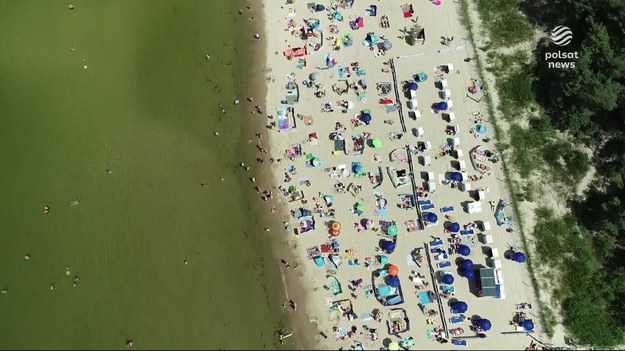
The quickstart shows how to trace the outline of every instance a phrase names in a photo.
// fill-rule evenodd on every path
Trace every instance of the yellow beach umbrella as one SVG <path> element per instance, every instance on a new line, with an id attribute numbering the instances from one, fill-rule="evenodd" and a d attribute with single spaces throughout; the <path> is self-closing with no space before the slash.
<path id="1" fill-rule="evenodd" d="M 395 342 L 391 342 L 388 347 L 388 350 L 396 351 L 400 350 L 400 346 L 399 343 Z"/>

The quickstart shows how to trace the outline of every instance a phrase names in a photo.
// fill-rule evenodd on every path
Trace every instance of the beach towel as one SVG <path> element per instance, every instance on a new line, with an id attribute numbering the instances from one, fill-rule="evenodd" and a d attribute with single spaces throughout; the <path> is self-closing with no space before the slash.
<path id="1" fill-rule="evenodd" d="M 429 293 L 427 292 L 422 292 L 424 291 L 420 292 L 419 293 L 419 297 L 421 301 L 422 304 L 426 305 L 432 303 L 431 298 L 430 300 Z"/>
<path id="2" fill-rule="evenodd" d="M 388 217 L 388 209 L 376 209 L 374 210 L 373 211 L 373 215 L 376 216 L 384 218 Z"/>
<path id="3" fill-rule="evenodd" d="M 450 318 L 450 322 L 453 324 L 456 324 L 464 322 L 467 319 L 464 316 L 460 315 L 458 316 L 453 316 Z"/>

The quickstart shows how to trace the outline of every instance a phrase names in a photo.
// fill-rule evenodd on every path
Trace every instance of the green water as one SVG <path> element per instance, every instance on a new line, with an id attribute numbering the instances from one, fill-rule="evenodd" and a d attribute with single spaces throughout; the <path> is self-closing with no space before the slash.
<path id="1" fill-rule="evenodd" d="M 249 45 L 237 31 L 248 21 L 236 14 L 236 5 L 228 1 L 190 0 L 100 0 L 96 1 L 20 0 L 0 4 L 0 193 L 3 202 L 0 208 L 0 286 L 9 290 L 0 297 L 0 348 L 125 348 L 126 339 L 133 339 L 136 348 L 273 348 L 279 316 L 263 287 L 271 282 L 264 272 L 262 244 L 248 204 L 248 184 L 238 168 L 240 141 L 254 134 L 246 129 L 242 106 L 239 114 L 231 103 L 241 77 L 247 73 L 242 47 Z M 222 115 L 216 105 L 227 102 L 228 114 Z M 75 274 L 80 277 L 78 287 L 71 286 Z M 43 205 L 51 206 L 50 214 L 43 215 Z M 32 255 L 30 262 L 23 260 L 26 253 Z M 81 204 L 69 206 L 74 199 Z"/>

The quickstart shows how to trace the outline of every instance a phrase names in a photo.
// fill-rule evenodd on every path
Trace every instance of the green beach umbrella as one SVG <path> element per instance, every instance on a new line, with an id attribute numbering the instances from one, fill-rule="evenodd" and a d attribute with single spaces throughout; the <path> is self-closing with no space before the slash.
<path id="1" fill-rule="evenodd" d="M 398 229 L 396 225 L 392 225 L 388 227 L 387 231 L 388 235 L 392 236 L 396 236 L 398 233 Z"/>
<path id="2" fill-rule="evenodd" d="M 320 159 L 315 157 L 311 161 L 312 166 L 315 167 L 319 167 L 321 165 L 321 161 Z"/>
<path id="3" fill-rule="evenodd" d="M 370 109 L 366 109 L 361 111 L 363 112 L 361 113 L 366 114 L 371 114 L 371 113 Z"/>
<path id="4" fill-rule="evenodd" d="M 382 141 L 378 138 L 376 138 L 372 140 L 372 143 L 373 147 L 378 148 L 380 148 L 382 145 Z"/>
<path id="5" fill-rule="evenodd" d="M 358 168 L 357 174 L 361 175 L 365 174 L 365 167 L 362 167 Z"/>
<path id="6" fill-rule="evenodd" d="M 288 192 L 292 193 L 296 191 L 296 186 L 293 185 L 289 186 L 288 191 Z"/>
<path id="7" fill-rule="evenodd" d="M 356 210 L 362 212 L 364 212 L 364 205 L 359 203 L 356 206 Z"/>

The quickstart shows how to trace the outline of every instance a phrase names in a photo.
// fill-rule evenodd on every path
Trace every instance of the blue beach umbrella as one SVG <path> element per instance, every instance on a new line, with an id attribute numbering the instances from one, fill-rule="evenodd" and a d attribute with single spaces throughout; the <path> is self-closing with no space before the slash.
<path id="1" fill-rule="evenodd" d="M 475 128 L 476 132 L 480 134 L 487 135 L 489 134 L 489 130 L 482 124 L 477 124 Z"/>
<path id="2" fill-rule="evenodd" d="M 454 232 L 458 232 L 460 230 L 460 226 L 459 223 L 455 222 L 453 224 L 452 222 L 449 228 L 450 231 Z"/>
<path id="3" fill-rule="evenodd" d="M 418 85 L 416 83 L 412 82 L 410 84 L 409 82 L 408 88 L 409 86 L 409 90 L 414 91 L 416 91 L 418 89 Z"/>
<path id="4" fill-rule="evenodd" d="M 472 261 L 473 260 L 467 259 L 462 262 L 461 266 L 464 271 L 469 271 L 473 269 L 474 265 Z"/>
<path id="5" fill-rule="evenodd" d="M 370 123 L 372 119 L 372 116 L 370 114 L 366 113 L 364 114 L 362 114 L 361 119 L 364 123 Z"/>
<path id="6" fill-rule="evenodd" d="M 466 280 L 472 281 L 476 279 L 475 273 L 474 270 L 471 269 L 464 272 L 465 276 L 468 279 Z"/>
<path id="7" fill-rule="evenodd" d="M 466 245 L 460 245 L 458 248 L 458 252 L 463 256 L 469 256 L 471 253 L 471 249 Z"/>
<path id="8" fill-rule="evenodd" d="M 451 180 L 458 182 L 462 181 L 462 174 L 459 172 L 453 172 L 451 175 Z"/>
<path id="9" fill-rule="evenodd" d="M 513 260 L 519 263 L 524 263 L 526 260 L 526 255 L 521 252 L 515 252 L 513 256 Z"/>
<path id="10" fill-rule="evenodd" d="M 426 215 L 426 220 L 431 223 L 436 223 L 438 219 L 437 215 L 431 212 Z"/>
<path id="11" fill-rule="evenodd" d="M 450 274 L 445 274 L 442 278 L 442 283 L 448 285 L 450 285 L 454 283 L 454 277 Z"/>
<path id="12" fill-rule="evenodd" d="M 383 246 L 382 248 L 387 252 L 391 253 L 395 250 L 396 246 L 396 245 L 394 242 L 390 241 L 384 241 Z"/>
<path id="13" fill-rule="evenodd" d="M 485 331 L 489 331 L 492 327 L 492 326 L 491 322 L 487 319 L 481 319 L 480 321 L 479 319 L 478 325 L 481 329 Z"/>
<path id="14" fill-rule="evenodd" d="M 440 110 L 447 110 L 448 106 L 448 104 L 447 103 L 443 101 L 444 102 L 439 102 L 437 105 L 437 109 Z"/>
<path id="15" fill-rule="evenodd" d="M 533 331 L 535 326 L 532 320 L 525 320 L 523 323 L 523 328 L 527 331 Z"/>
<path id="16" fill-rule="evenodd" d="M 464 313 L 468 310 L 468 306 L 465 302 L 461 301 L 457 301 L 450 304 L 450 307 L 455 310 L 459 312 L 457 313 Z"/>
<path id="17" fill-rule="evenodd" d="M 400 283 L 400 281 L 398 277 L 396 276 L 388 276 L 388 279 L 387 277 L 386 282 L 389 286 L 394 287 L 399 287 Z"/>

